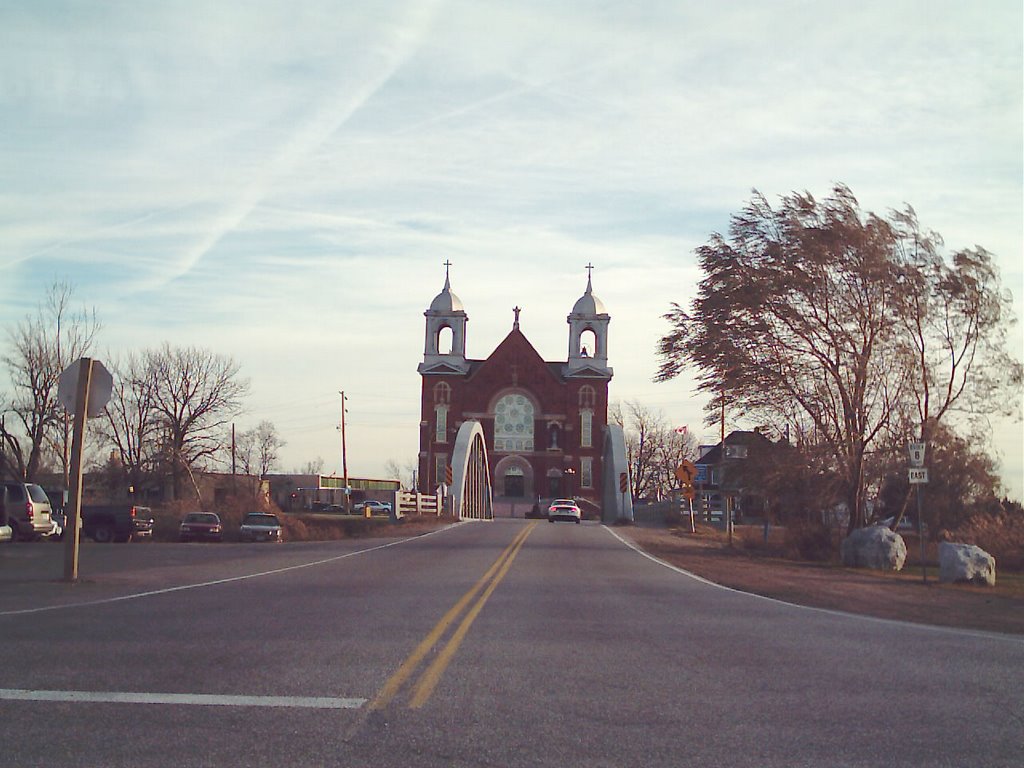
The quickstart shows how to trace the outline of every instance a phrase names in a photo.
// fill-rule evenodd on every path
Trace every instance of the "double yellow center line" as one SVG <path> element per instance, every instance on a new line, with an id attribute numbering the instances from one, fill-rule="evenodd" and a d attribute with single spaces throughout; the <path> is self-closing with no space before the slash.
<path id="1" fill-rule="evenodd" d="M 509 570 L 512 562 L 537 523 L 535 522 L 521 530 L 479 581 L 452 606 L 389 679 L 369 705 L 370 710 L 380 710 L 390 703 L 451 626 L 469 605 L 473 603 L 445 645 L 414 684 L 409 701 L 409 708 L 418 709 L 426 704 L 452 658 L 488 599 Z"/>

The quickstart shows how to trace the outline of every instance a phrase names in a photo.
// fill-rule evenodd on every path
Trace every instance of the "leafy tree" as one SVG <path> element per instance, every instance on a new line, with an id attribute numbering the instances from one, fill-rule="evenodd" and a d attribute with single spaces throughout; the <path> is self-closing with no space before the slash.
<path id="1" fill-rule="evenodd" d="M 929 534 L 933 539 L 942 530 L 955 530 L 975 516 L 998 513 L 1002 507 L 998 494 L 999 482 L 992 457 L 974 448 L 971 442 L 957 435 L 941 424 L 933 429 L 928 449 L 929 481 L 922 489 L 922 520 L 928 527 Z M 879 508 L 876 517 L 883 518 L 899 514 L 906 506 L 905 500 L 914 490 L 909 484 L 905 461 L 902 456 L 896 456 L 879 494 Z"/>
<path id="2" fill-rule="evenodd" d="M 9 332 L 10 351 L 0 357 L 9 373 L 12 391 L 4 407 L 5 413 L 0 425 L 0 451 L 3 455 L 3 463 L 19 476 L 32 481 L 42 471 L 48 448 L 66 473 L 69 460 L 70 433 L 62 408 L 56 399 L 59 375 L 76 359 L 89 354 L 101 327 L 94 310 L 72 308 L 74 289 L 71 284 L 59 281 L 53 283 L 34 314 L 30 315 Z M 10 421 L 5 417 L 8 413 L 14 417 Z"/>
<path id="3" fill-rule="evenodd" d="M 704 274 L 690 311 L 675 304 L 666 316 L 672 328 L 658 343 L 662 361 L 656 380 L 667 381 L 689 366 L 698 369 L 699 389 L 712 396 L 708 421 L 716 420 L 719 404 L 755 423 L 794 423 L 813 438 L 813 446 L 836 481 L 850 514 L 850 529 L 865 524 L 867 482 L 873 452 L 911 436 L 907 431 L 916 421 L 918 434 L 924 434 L 959 403 L 979 414 L 1009 407 L 1011 400 L 994 397 L 999 392 L 1020 390 L 1021 366 L 1006 353 L 1002 332 L 1012 319 L 989 256 L 981 249 L 956 253 L 949 263 L 938 254 L 939 236 L 921 232 L 911 208 L 883 217 L 863 212 L 848 187 L 838 186 L 821 202 L 806 193 L 786 196 L 775 210 L 759 192 L 731 222 L 728 239 L 717 233 L 696 251 Z M 922 381 L 929 386 L 918 399 Z"/>

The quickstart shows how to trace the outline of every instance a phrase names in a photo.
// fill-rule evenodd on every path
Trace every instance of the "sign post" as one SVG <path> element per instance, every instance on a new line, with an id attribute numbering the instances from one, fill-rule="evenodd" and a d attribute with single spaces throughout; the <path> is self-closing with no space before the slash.
<path id="1" fill-rule="evenodd" d="M 908 442 L 909 464 L 908 477 L 909 483 L 916 487 L 917 519 L 923 584 L 927 582 L 926 548 L 923 525 L 921 499 L 921 485 L 928 483 L 928 471 L 924 464 L 926 446 L 925 442 Z"/>
<path id="2" fill-rule="evenodd" d="M 112 390 L 112 376 L 99 361 L 83 357 L 63 371 L 58 380 L 58 399 L 74 417 L 71 453 L 71 466 L 69 474 L 70 496 L 66 514 L 66 525 L 70 524 L 70 530 L 65 529 L 64 581 L 75 582 L 78 578 L 81 522 L 82 470 L 82 457 L 87 417 L 98 416 L 109 401 Z"/>

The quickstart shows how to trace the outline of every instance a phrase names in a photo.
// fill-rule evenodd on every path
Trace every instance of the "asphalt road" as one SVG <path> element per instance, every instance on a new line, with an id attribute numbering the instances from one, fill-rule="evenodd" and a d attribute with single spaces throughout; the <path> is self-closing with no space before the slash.
<path id="1" fill-rule="evenodd" d="M 272 545 L 84 544 L 79 585 L 60 584 L 61 546 L 23 543 L 0 548 L 0 766 L 847 766 L 1020 766 L 1024 752 L 1024 641 L 1015 637 L 880 621 L 790 606 L 709 585 L 642 556 L 601 526 L 507 520 L 462 525 L 417 538 Z"/>

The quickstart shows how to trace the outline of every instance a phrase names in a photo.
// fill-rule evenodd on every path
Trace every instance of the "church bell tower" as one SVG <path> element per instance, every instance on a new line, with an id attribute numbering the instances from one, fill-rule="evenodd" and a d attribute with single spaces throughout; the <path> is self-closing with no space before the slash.
<path id="1" fill-rule="evenodd" d="M 608 365 L 608 329 L 611 318 L 600 299 L 593 294 L 591 276 L 592 265 L 587 264 L 588 279 L 584 295 L 578 299 L 567 319 L 569 326 L 569 341 L 568 360 L 563 373 L 568 377 L 586 377 L 610 379 L 614 372 Z"/>
<path id="2" fill-rule="evenodd" d="M 418 367 L 419 373 L 455 373 L 464 374 L 470 369 L 466 357 L 466 329 L 468 318 L 461 300 L 451 290 L 449 272 L 450 262 L 445 262 L 446 276 L 443 289 L 433 300 L 429 308 L 424 314 L 426 318 L 424 359 Z M 445 342 L 450 332 L 450 348 Z"/>

